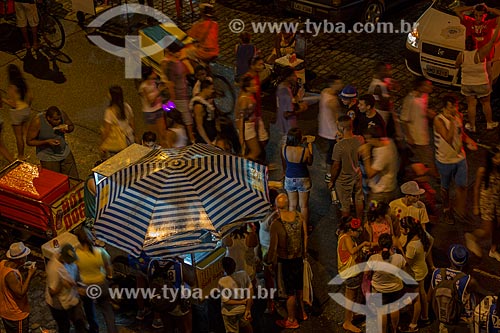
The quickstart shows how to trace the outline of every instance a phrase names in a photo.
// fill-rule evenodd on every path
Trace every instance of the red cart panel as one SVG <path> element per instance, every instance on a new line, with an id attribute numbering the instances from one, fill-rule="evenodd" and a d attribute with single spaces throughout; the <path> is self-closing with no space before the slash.
<path id="1" fill-rule="evenodd" d="M 15 7 L 14 0 L 0 0 L 0 15 L 10 15 L 15 13 Z"/>
<path id="2" fill-rule="evenodd" d="M 28 163 L 18 161 L 0 175 L 0 215 L 11 220 L 20 221 L 27 226 L 33 227 L 37 229 L 45 230 L 49 229 L 49 223 L 53 223 L 50 205 L 69 191 L 70 186 L 68 176 L 44 169 L 40 169 L 36 166 Z"/>

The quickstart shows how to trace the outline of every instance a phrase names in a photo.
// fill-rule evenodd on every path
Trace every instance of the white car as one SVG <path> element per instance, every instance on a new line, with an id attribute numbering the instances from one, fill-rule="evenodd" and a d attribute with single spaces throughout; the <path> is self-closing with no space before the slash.
<path id="1" fill-rule="evenodd" d="M 455 68 L 455 62 L 458 55 L 465 47 L 465 35 L 466 29 L 460 22 L 459 17 L 454 13 L 453 9 L 462 5 L 460 1 L 452 0 L 435 0 L 432 4 L 422 15 L 417 21 L 412 32 L 409 33 L 406 42 L 406 49 L 405 60 L 407 68 L 413 73 L 420 76 L 422 75 L 431 81 L 443 84 L 459 86 L 461 81 L 459 68 Z M 500 75 L 500 47 L 496 44 L 495 55 L 492 61 L 493 75 L 494 80 Z"/>

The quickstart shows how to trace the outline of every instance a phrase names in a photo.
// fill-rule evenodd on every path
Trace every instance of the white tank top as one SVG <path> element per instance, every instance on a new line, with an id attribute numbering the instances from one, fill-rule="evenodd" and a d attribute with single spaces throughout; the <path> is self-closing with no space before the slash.
<path id="1" fill-rule="evenodd" d="M 462 85 L 478 85 L 489 84 L 489 80 L 487 71 L 486 66 L 486 61 L 480 62 L 476 64 L 474 60 L 477 50 L 472 51 L 463 51 L 463 62 L 461 67 L 462 71 Z"/>
<path id="2" fill-rule="evenodd" d="M 457 163 L 464 159 L 465 159 L 465 152 L 462 143 L 462 123 L 459 118 L 455 117 L 454 120 L 455 121 L 456 133 L 454 133 L 453 140 L 451 145 L 436 131 L 436 127 L 434 127 L 434 140 L 436 156 L 436 160 L 441 163 L 448 164 L 452 164 Z M 447 129 L 451 128 L 450 127 L 450 121 L 444 115 L 440 114 L 437 117 L 443 121 Z"/>
<path id="3" fill-rule="evenodd" d="M 337 124 L 337 120 L 334 116 L 328 105 L 333 100 L 338 98 L 337 97 L 323 91 L 322 90 L 320 98 L 318 118 L 318 135 L 323 138 L 332 140 L 336 139 L 337 131 L 338 131 Z M 339 110 L 335 110 L 337 111 L 337 116 L 341 116 L 338 113 Z M 337 100 L 337 105 L 339 105 Z"/>

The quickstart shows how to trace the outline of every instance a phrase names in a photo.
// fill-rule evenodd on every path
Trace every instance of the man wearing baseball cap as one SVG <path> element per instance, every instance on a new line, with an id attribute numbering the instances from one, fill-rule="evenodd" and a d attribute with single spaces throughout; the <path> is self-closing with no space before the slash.
<path id="1" fill-rule="evenodd" d="M 28 288 L 32 277 L 37 269 L 34 264 L 30 265 L 26 279 L 23 281 L 19 268 L 25 265 L 27 261 L 27 256 L 31 253 L 30 249 L 21 242 L 17 242 L 10 245 L 9 249 L 6 253 L 7 260 L 0 261 L 0 315 L 7 333 L 29 333 L 29 320 L 30 308 L 27 295 Z"/>
<path id="2" fill-rule="evenodd" d="M 72 322 L 75 328 L 75 332 L 80 333 L 88 332 L 86 325 L 85 317 L 79 295 L 76 282 L 79 275 L 78 267 L 75 263 L 77 256 L 74 247 L 70 244 L 64 244 L 61 249 L 59 254 L 54 254 L 46 266 L 46 272 L 47 274 L 45 298 L 54 319 L 56 321 L 59 333 L 70 333 L 70 323 Z"/>
<path id="3" fill-rule="evenodd" d="M 358 130 L 359 116 L 360 112 L 358 106 L 358 101 L 357 99 L 358 95 L 357 90 L 354 86 L 350 85 L 346 85 L 342 90 L 339 95 L 338 94 L 343 106 L 348 110 L 344 113 L 347 115 L 353 120 L 353 132 L 356 136 L 360 134 Z"/>

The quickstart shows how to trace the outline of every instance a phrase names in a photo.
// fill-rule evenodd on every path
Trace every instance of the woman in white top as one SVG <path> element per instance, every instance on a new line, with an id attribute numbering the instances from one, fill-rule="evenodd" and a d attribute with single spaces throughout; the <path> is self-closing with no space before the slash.
<path id="1" fill-rule="evenodd" d="M 135 125 L 133 112 L 129 104 L 125 103 L 123 97 L 123 92 L 121 86 L 113 86 L 109 88 L 109 93 L 110 103 L 104 114 L 104 124 L 102 134 L 102 141 L 104 142 L 111 132 L 111 127 L 115 125 L 119 126 L 121 130 L 125 133 L 127 143 L 127 147 L 135 142 Z M 103 151 L 103 153 L 112 155 L 118 153 L 118 151 Z"/>
<path id="2" fill-rule="evenodd" d="M 487 44 L 478 49 L 475 41 L 471 35 L 466 38 L 465 49 L 457 57 L 455 65 L 456 69 L 461 67 L 462 75 L 462 80 L 461 93 L 467 98 L 469 122 L 464 127 L 471 132 L 476 132 L 476 126 L 475 121 L 477 102 L 478 97 L 487 121 L 487 130 L 496 128 L 499 122 L 493 122 L 492 117 L 492 113 L 490 100 L 491 90 L 491 83 L 487 68 L 487 61 L 486 59 L 498 37 L 500 23 L 500 19 L 493 35 Z"/>
<path id="3" fill-rule="evenodd" d="M 326 159 L 326 168 L 327 172 L 324 180 L 329 183 L 331 176 L 330 171 L 333 163 L 332 156 L 334 147 L 336 143 L 337 133 L 338 132 L 337 123 L 338 118 L 342 115 L 338 95 L 342 88 L 342 79 L 336 75 L 332 75 L 328 77 L 329 87 L 322 90 L 320 95 L 318 119 L 318 135 L 328 141 L 328 149 Z"/>
<path id="4" fill-rule="evenodd" d="M 413 303 L 414 310 L 413 313 L 413 317 L 408 330 L 410 332 L 418 332 L 417 326 L 417 322 L 420 318 L 424 322 L 429 320 L 428 315 L 428 308 L 427 295 L 425 291 L 424 282 L 425 278 L 428 274 L 428 270 L 426 262 L 426 256 L 431 247 L 431 243 L 426 233 L 423 229 L 420 223 L 408 215 L 400 220 L 401 231 L 403 235 L 406 235 L 407 241 L 403 248 L 406 261 L 408 264 L 414 276 L 415 281 L 418 283 L 418 294 Z"/>
<path id="5" fill-rule="evenodd" d="M 368 261 L 368 266 L 373 273 L 371 281 L 372 291 L 382 294 L 382 304 L 386 305 L 397 301 L 401 298 L 403 289 L 403 283 L 401 279 L 391 272 L 387 272 L 383 267 L 377 268 L 377 262 L 385 262 L 395 266 L 399 269 L 401 269 L 406 265 L 406 261 L 402 255 L 394 252 L 392 236 L 387 233 L 383 233 L 378 239 L 379 252 L 371 256 Z M 394 312 L 390 312 L 392 332 L 396 333 L 398 328 L 399 320 L 399 310 L 397 307 Z M 387 333 L 387 318 L 384 314 L 382 318 L 382 332 Z M 369 272 L 365 272 L 365 275 L 370 274 Z"/>
<path id="6" fill-rule="evenodd" d="M 18 154 L 17 158 L 21 160 L 25 159 L 24 152 L 25 146 L 24 137 L 27 130 L 28 122 L 30 117 L 32 97 L 31 93 L 23 76 L 20 70 L 16 65 L 10 64 L 7 68 L 7 73 L 9 84 L 7 91 L 7 98 L 2 98 L 3 102 L 10 106 L 10 115 L 13 129 L 15 135 Z"/>

